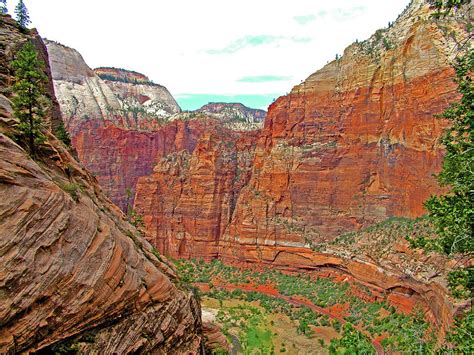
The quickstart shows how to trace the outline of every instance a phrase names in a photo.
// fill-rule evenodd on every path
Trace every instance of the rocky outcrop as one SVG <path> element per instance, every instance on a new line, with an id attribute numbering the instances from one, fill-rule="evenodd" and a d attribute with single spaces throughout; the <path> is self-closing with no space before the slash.
<path id="1" fill-rule="evenodd" d="M 220 352 L 231 353 L 231 347 L 226 337 L 218 326 L 212 323 L 203 322 L 203 335 L 205 338 L 205 349 L 215 353 Z"/>
<path id="2" fill-rule="evenodd" d="M 56 346 L 86 353 L 143 353 L 196 352 L 200 350 L 201 336 L 200 307 L 192 293 L 178 287 L 176 274 L 166 261 L 126 222 L 125 217 L 103 194 L 95 178 L 76 162 L 66 149 L 55 137 L 48 133 L 46 143 L 40 146 L 38 157 L 33 161 L 19 145 L 9 138 L 14 134 L 15 119 L 11 117 L 11 105 L 7 97 L 1 96 L 0 103 L 0 261 L 0 353 L 27 353 L 37 351 L 54 352 Z M 16 43 L 29 39 L 28 35 L 22 34 L 8 17 L 2 16 L 0 27 L 1 35 L 0 58 L 1 68 L 9 68 L 9 53 L 15 53 Z M 5 70 L 1 90 L 6 93 L 6 84 L 11 83 L 12 77 Z"/>

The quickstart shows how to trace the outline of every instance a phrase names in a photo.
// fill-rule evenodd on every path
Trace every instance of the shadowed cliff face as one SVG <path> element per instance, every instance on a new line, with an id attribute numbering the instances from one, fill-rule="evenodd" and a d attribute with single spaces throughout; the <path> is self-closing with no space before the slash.
<path id="1" fill-rule="evenodd" d="M 200 307 L 191 293 L 177 287 L 175 273 L 164 258 L 159 256 L 125 219 L 124 215 L 103 194 L 97 182 L 49 132 L 46 143 L 40 148 L 40 157 L 33 161 L 24 150 L 9 138 L 14 132 L 15 119 L 11 115 L 11 103 L 6 97 L 0 96 L 0 221 L 0 353 L 17 353 L 37 351 L 65 339 L 74 339 L 81 353 L 111 353 L 148 352 L 159 353 L 199 351 L 201 341 Z M 18 32 L 15 22 L 8 17 L 1 16 L 0 63 L 2 68 L 9 68 L 10 57 L 28 37 Z M 13 81 L 9 71 L 4 71 L 1 89 Z"/>

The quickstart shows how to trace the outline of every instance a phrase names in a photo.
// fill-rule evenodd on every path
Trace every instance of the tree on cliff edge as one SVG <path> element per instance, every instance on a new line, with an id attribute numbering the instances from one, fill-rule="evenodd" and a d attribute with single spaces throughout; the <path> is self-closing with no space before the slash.
<path id="1" fill-rule="evenodd" d="M 47 78 L 42 69 L 43 63 L 38 59 L 35 47 L 31 42 L 27 42 L 17 54 L 16 60 L 12 61 L 11 66 L 15 70 L 13 90 L 16 95 L 12 99 L 15 117 L 20 120 L 16 127 L 18 131 L 16 135 L 18 141 L 27 145 L 31 156 L 36 155 L 36 146 L 46 141 L 43 133 L 44 125 L 43 121 L 49 104 L 49 100 L 45 94 L 45 85 Z"/>
<path id="2" fill-rule="evenodd" d="M 31 22 L 30 20 L 28 11 L 23 1 L 24 0 L 20 0 L 15 8 L 15 13 L 17 22 L 19 27 L 24 30 L 28 28 L 27 27 Z"/>

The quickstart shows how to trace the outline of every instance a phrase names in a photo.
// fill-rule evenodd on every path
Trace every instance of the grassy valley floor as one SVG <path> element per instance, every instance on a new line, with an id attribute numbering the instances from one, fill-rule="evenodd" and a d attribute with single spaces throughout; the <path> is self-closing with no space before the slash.
<path id="1" fill-rule="evenodd" d="M 214 321 L 221 325 L 224 333 L 234 346 L 233 353 L 256 354 L 286 353 L 291 354 L 373 354 L 377 352 L 422 353 L 433 351 L 435 344 L 435 328 L 424 319 L 424 310 L 414 308 L 410 314 L 400 313 L 379 295 L 375 297 L 367 287 L 330 277 L 319 277 L 315 275 L 287 274 L 273 270 L 257 271 L 228 266 L 217 260 L 211 262 L 178 260 L 176 265 L 183 282 L 192 283 L 201 290 L 203 309 L 214 316 Z"/>

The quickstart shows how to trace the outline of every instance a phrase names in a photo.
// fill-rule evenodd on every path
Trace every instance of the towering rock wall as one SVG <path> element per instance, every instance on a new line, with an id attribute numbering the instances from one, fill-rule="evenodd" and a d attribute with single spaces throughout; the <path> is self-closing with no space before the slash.
<path id="1" fill-rule="evenodd" d="M 10 138 L 14 135 L 16 121 L 11 114 L 11 103 L 8 95 L 0 98 L 0 228 L 0 353 L 28 353 L 40 350 L 50 353 L 53 345 L 69 339 L 71 348 L 82 353 L 143 353 L 196 352 L 200 351 L 201 335 L 200 307 L 192 293 L 178 287 L 176 274 L 166 261 L 125 220 L 125 216 L 102 193 L 96 179 L 81 166 L 55 137 L 48 133 L 46 142 L 39 147 L 39 155 L 34 160 Z M 0 87 L 4 94 L 8 84 L 12 82 L 10 60 L 22 43 L 29 39 L 39 39 L 20 33 L 14 21 L 2 15 L 0 19 L 0 67 L 4 70 Z"/>
<path id="2" fill-rule="evenodd" d="M 350 45 L 341 58 L 330 63 L 272 104 L 255 148 L 249 151 L 248 161 L 252 160 L 250 179 L 239 191 L 233 211 L 224 228 L 212 213 L 193 222 L 194 227 L 185 232 L 165 220 L 167 216 L 152 206 L 159 204 L 162 211 L 173 210 L 172 218 L 188 223 L 187 214 L 176 201 L 185 198 L 181 189 L 174 190 L 166 187 L 177 171 L 168 164 L 159 164 L 150 178 L 139 180 L 148 187 L 139 189 L 136 206 L 147 218 L 147 234 L 153 241 L 160 232 L 170 240 L 188 241 L 203 238 L 201 226 L 214 225 L 217 232 L 208 240 L 219 241 L 219 256 L 241 260 L 273 261 L 280 248 L 304 248 L 333 240 L 337 236 L 394 216 L 416 217 L 424 213 L 423 202 L 432 194 L 441 191 L 433 175 L 440 170 L 443 151 L 438 139 L 446 122 L 434 118 L 457 96 L 451 63 L 457 49 L 467 38 L 466 25 L 471 21 L 472 9 L 466 7 L 436 21 L 428 1 L 415 0 L 390 28 L 379 30 L 368 40 Z M 214 189 L 215 195 L 208 205 L 201 201 L 204 210 L 220 198 L 219 185 L 212 174 L 198 174 L 205 177 L 199 184 Z M 160 242 L 160 249 L 176 256 L 190 256 L 189 249 L 176 242 L 167 245 Z M 209 153 L 215 150 L 223 154 L 227 151 L 219 146 L 231 136 L 207 141 Z M 156 203 L 151 204 L 145 191 L 154 191 L 153 184 L 167 188 L 156 193 Z M 193 154 L 197 161 L 209 161 L 198 148 Z M 218 160 L 216 154 L 208 168 L 213 171 Z M 219 111 L 219 107 L 210 106 L 207 110 Z M 263 249 L 268 250 L 264 255 L 256 252 Z"/>
<path id="3" fill-rule="evenodd" d="M 389 29 L 380 30 L 366 41 L 349 46 L 342 57 L 310 76 L 307 80 L 270 106 L 264 129 L 257 145 L 251 180 L 240 195 L 234 215 L 224 240 L 244 257 L 246 247 L 303 246 L 329 240 L 338 235 L 393 216 L 417 217 L 424 213 L 423 202 L 432 194 L 440 191 L 433 174 L 440 170 L 443 152 L 439 139 L 444 123 L 435 118 L 457 95 L 450 62 L 456 42 L 450 36 L 456 33 L 456 41 L 463 42 L 467 34 L 456 16 L 436 21 L 431 17 L 432 11 L 426 1 L 413 1 L 411 5 Z"/>
<path id="4" fill-rule="evenodd" d="M 105 124 L 96 120 L 81 123 L 80 128 L 73 137 L 73 144 L 78 152 L 79 158 L 96 176 L 105 192 L 124 212 L 129 207 L 133 206 L 136 182 L 140 176 L 146 176 L 152 173 L 153 168 L 160 158 L 174 152 L 178 152 L 182 150 L 193 151 L 199 136 L 204 132 L 206 124 L 199 121 L 192 121 L 188 122 L 179 120 L 174 121 L 158 129 L 151 131 L 141 131 L 125 129 L 112 124 Z"/>

